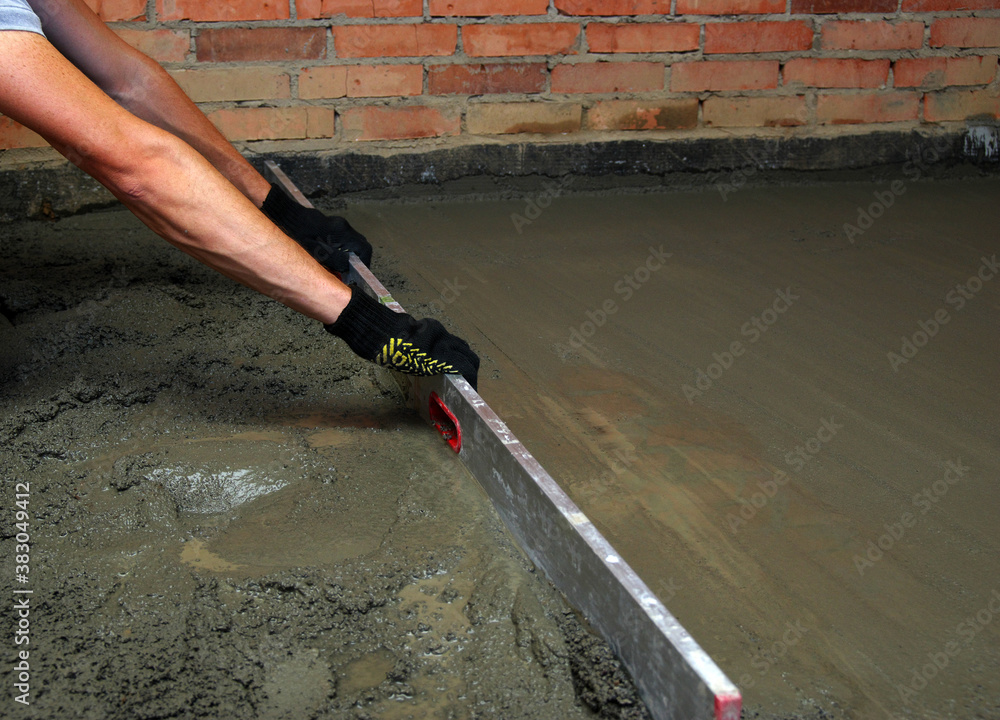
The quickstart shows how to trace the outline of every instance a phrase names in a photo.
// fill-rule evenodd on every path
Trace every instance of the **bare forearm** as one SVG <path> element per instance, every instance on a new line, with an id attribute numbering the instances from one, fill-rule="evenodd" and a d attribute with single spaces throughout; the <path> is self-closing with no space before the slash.
<path id="1" fill-rule="evenodd" d="M 142 153 L 123 169 L 110 173 L 98 167 L 85 168 L 106 185 L 141 220 L 170 243 L 223 274 L 279 301 L 297 311 L 325 323 L 334 322 L 350 298 L 350 290 L 318 265 L 312 257 L 262 215 L 252 203 L 192 149 L 169 135 L 162 134 L 151 141 L 147 140 Z"/>
<path id="2" fill-rule="evenodd" d="M 134 85 L 135 90 L 124 94 L 118 99 L 123 106 L 137 116 L 165 130 L 182 139 L 204 157 L 228 180 L 235 186 L 257 207 L 261 206 L 270 188 L 270 184 L 232 145 L 188 97 L 170 75 L 156 64 L 144 66 L 141 80 Z"/>
<path id="3" fill-rule="evenodd" d="M 236 150 L 191 101 L 168 73 L 153 60 L 131 47 L 112 32 L 82 0 L 29 0 L 42 19 L 44 29 L 49 39 L 68 60 L 118 103 L 140 118 L 182 139 L 201 154 L 225 177 L 259 208 L 269 189 L 269 184 Z"/>
<path id="4" fill-rule="evenodd" d="M 203 157 L 180 139 L 135 117 L 111 100 L 40 36 L 32 33 L 0 32 L 0 56 L 5 60 L 0 72 L 0 112 L 35 130 L 75 164 L 101 182 L 152 229 L 173 244 L 226 275 L 280 301 L 299 312 L 328 324 L 336 320 L 350 298 L 350 291 L 274 225 L 251 202 Z"/>

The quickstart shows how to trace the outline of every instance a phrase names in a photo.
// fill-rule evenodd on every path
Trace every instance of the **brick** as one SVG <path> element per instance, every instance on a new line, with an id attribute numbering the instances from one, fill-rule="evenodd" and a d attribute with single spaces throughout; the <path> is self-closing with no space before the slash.
<path id="1" fill-rule="evenodd" d="M 861 124 L 914 121 L 918 119 L 921 94 L 914 92 L 895 92 L 878 94 L 868 93 L 835 94 L 820 94 L 817 100 L 817 121 L 821 124 Z"/>
<path id="2" fill-rule="evenodd" d="M 302 19 L 311 19 L 344 16 L 354 18 L 381 18 L 420 17 L 423 13 L 423 0 L 297 0 L 296 4 L 297 18 Z"/>
<path id="3" fill-rule="evenodd" d="M 700 43 L 700 26 L 692 23 L 637 23 L 621 24 L 595 23 L 587 25 L 586 34 L 589 51 L 595 53 L 684 52 L 698 50 Z"/>
<path id="4" fill-rule="evenodd" d="M 784 67 L 784 85 L 800 84 L 815 87 L 840 88 L 875 88 L 883 86 L 887 83 L 890 60 L 828 59 L 796 58 L 788 61 Z"/>
<path id="5" fill-rule="evenodd" d="M 821 44 L 823 49 L 872 50 L 913 49 L 922 47 L 924 34 L 924 22 L 908 22 L 892 23 L 881 21 L 862 21 L 829 21 L 823 24 L 821 30 Z"/>
<path id="6" fill-rule="evenodd" d="M 324 28 L 227 28 L 202 30 L 196 38 L 196 57 L 199 62 L 250 62 L 321 59 L 326 57 L 326 34 Z"/>
<path id="7" fill-rule="evenodd" d="M 610 16 L 633 15 L 669 15 L 671 11 L 671 0 L 555 0 L 556 9 L 563 14 L 581 16 Z"/>
<path id="8" fill-rule="evenodd" d="M 574 23 L 533 23 L 522 25 L 467 25 L 462 28 L 465 53 L 475 57 L 494 56 L 520 56 L 569 54 L 575 52 L 574 48 L 580 33 L 580 26 Z"/>
<path id="9" fill-rule="evenodd" d="M 992 10 L 1000 9 L 1000 0 L 902 0 L 902 12 L 938 12 L 959 11 Z"/>
<path id="10" fill-rule="evenodd" d="M 695 128 L 698 123 L 698 98 L 683 98 L 685 99 L 646 101 L 622 100 L 599 101 L 587 113 L 586 125 L 588 129 L 597 130 L 674 130 Z"/>
<path id="11" fill-rule="evenodd" d="M 478 103 L 470 106 L 467 113 L 467 129 L 470 134 L 480 135 L 526 133 L 541 133 L 548 134 L 576 132 L 580 130 L 582 122 L 582 105 L 570 103 L 538 103 Z"/>
<path id="12" fill-rule="evenodd" d="M 995 90 L 978 90 L 974 91 L 956 91 L 925 94 L 924 118 L 927 122 L 961 121 L 972 119 L 995 119 L 1000 118 L 1000 97 Z"/>
<path id="13" fill-rule="evenodd" d="M 719 127 L 783 127 L 804 125 L 809 117 L 805 96 L 789 97 L 722 98 L 716 97 L 706 99 L 703 104 L 703 119 L 706 126 Z"/>
<path id="14" fill-rule="evenodd" d="M 935 20 L 931 25 L 930 40 L 930 47 L 1000 47 L 1000 18 L 964 18 L 948 18 Z"/>
<path id="15" fill-rule="evenodd" d="M 86 4 L 105 22 L 134 21 L 141 21 L 146 20 L 146 0 L 85 0 Z"/>
<path id="16" fill-rule="evenodd" d="M 776 52 L 812 49 L 814 35 L 812 25 L 804 21 L 778 21 L 774 22 L 753 22 L 709 23 L 705 25 L 705 43 L 704 50 L 705 54 Z"/>
<path id="17" fill-rule="evenodd" d="M 556 93 L 598 93 L 663 91 L 665 82 L 665 67 L 664 63 L 644 62 L 601 62 L 557 65 L 552 71 L 551 90 Z"/>
<path id="18" fill-rule="evenodd" d="M 334 37 L 337 56 L 343 58 L 380 57 L 419 57 L 452 55 L 457 48 L 458 28 L 452 24 L 407 24 L 403 25 L 353 25 L 334 28 Z"/>
<path id="19" fill-rule="evenodd" d="M 177 70 L 171 73 L 174 78 L 189 97 L 196 102 L 233 102 L 272 99 L 286 99 L 290 97 L 290 78 L 284 71 L 268 68 L 228 68 L 224 69 L 207 69 Z"/>
<path id="20" fill-rule="evenodd" d="M 325 99 L 347 97 L 347 78 L 348 70 L 347 66 L 325 66 L 304 69 L 299 75 L 298 94 L 300 99 Z"/>
<path id="21" fill-rule="evenodd" d="M 138 30 L 120 27 L 116 27 L 112 30 L 129 45 L 161 63 L 184 62 L 190 49 L 190 33 L 185 30 Z"/>
<path id="22" fill-rule="evenodd" d="M 772 89 L 777 87 L 779 70 L 779 63 L 775 61 L 699 61 L 678 63 L 671 66 L 671 92 L 762 89 Z"/>
<path id="23" fill-rule="evenodd" d="M 9 149 L 19 148 L 42 147 L 49 145 L 41 136 L 17 122 L 4 116 L 0 116 L 0 148 Z"/>
<path id="24" fill-rule="evenodd" d="M 915 87 L 938 88 L 946 86 L 983 85 L 991 83 L 996 76 L 997 64 L 997 56 L 985 57 L 972 56 L 960 58 L 947 58 L 943 57 L 902 59 L 898 60 L 894 67 L 894 83 L 896 87 Z"/>
<path id="25" fill-rule="evenodd" d="M 784 13 L 786 9 L 785 0 L 677 0 L 677 15 L 735 15 Z"/>
<path id="26" fill-rule="evenodd" d="M 845 13 L 894 13 L 897 8 L 897 0 L 791 0 L 791 13 L 796 14 L 822 14 Z"/>
<path id="27" fill-rule="evenodd" d="M 290 15 L 290 0 L 156 0 L 158 18 L 161 22 L 165 21 L 188 20 L 206 22 L 224 21 L 229 22 L 289 19 Z"/>
<path id="28" fill-rule="evenodd" d="M 209 118 L 229 140 L 264 140 L 322 138 L 333 137 L 335 128 L 335 115 L 333 109 L 327 108 L 298 106 L 281 108 L 239 108 L 218 110 L 209 114 Z"/>
<path id="29" fill-rule="evenodd" d="M 431 16 L 457 16 L 472 17 L 495 16 L 520 16 L 543 15 L 547 14 L 548 8 L 548 0 L 430 0 L 429 11 Z"/>
<path id="30" fill-rule="evenodd" d="M 457 112 L 452 111 L 445 112 L 436 108 L 421 106 L 388 108 L 371 106 L 350 108 L 342 113 L 342 125 L 345 139 L 357 141 L 409 139 L 458 135 L 461 125 Z"/>
<path id="31" fill-rule="evenodd" d="M 539 93 L 545 89 L 547 66 L 543 63 L 529 63 L 527 64 L 506 64 L 446 65 L 432 66 L 428 68 L 428 86 L 430 94 L 459 94 L 472 95 L 510 93 Z"/>
<path id="32" fill-rule="evenodd" d="M 378 65 L 376 66 L 353 66 L 348 69 L 347 78 L 347 97 L 394 97 L 420 95 L 423 90 L 423 67 L 419 65 Z"/>

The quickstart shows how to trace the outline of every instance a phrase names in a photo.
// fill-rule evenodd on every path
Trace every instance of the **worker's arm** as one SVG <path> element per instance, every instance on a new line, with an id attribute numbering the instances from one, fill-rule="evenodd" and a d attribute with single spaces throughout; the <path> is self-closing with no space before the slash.
<path id="1" fill-rule="evenodd" d="M 134 115 L 180 138 L 205 158 L 258 208 L 262 208 L 271 220 L 278 224 L 328 269 L 340 272 L 347 271 L 347 251 L 355 251 L 366 265 L 371 264 L 371 245 L 343 219 L 298 206 L 282 206 L 280 194 L 233 146 L 187 96 L 173 78 L 157 63 L 122 40 L 81 0 L 28 0 L 42 21 L 43 29 L 52 45 L 108 95 Z"/>
<path id="2" fill-rule="evenodd" d="M 465 343 L 440 329 L 434 321 L 400 324 L 387 308 L 365 305 L 257 209 L 254 204 L 187 143 L 141 119 L 119 106 L 63 57 L 44 37 L 31 32 L 0 31 L 0 112 L 36 131 L 72 162 L 99 181 L 151 229 L 171 243 L 214 269 L 323 323 L 360 354 L 371 355 L 370 348 L 359 345 L 359 336 L 370 334 L 383 341 L 380 349 L 407 345 L 394 367 L 409 354 L 424 364 L 401 370 L 420 373 L 461 372 L 474 383 L 478 360 Z M 393 366 L 393 357 L 367 357 Z"/>
<path id="3" fill-rule="evenodd" d="M 309 316 L 327 323 L 335 321 L 349 300 L 350 291 L 321 267 L 254 207 L 253 203 L 185 142 L 131 114 L 108 97 L 41 36 L 33 33 L 0 31 L 0 111 L 39 133 L 57 150 L 105 186 L 149 227 L 179 248 L 230 277 L 272 297 Z"/>
<path id="4" fill-rule="evenodd" d="M 259 208 L 262 204 L 271 186 L 223 136 L 159 64 L 126 43 L 105 25 L 83 0 L 27 0 L 41 19 L 44 32 L 52 45 L 108 95 L 136 116 L 181 138 L 204 157 Z"/>

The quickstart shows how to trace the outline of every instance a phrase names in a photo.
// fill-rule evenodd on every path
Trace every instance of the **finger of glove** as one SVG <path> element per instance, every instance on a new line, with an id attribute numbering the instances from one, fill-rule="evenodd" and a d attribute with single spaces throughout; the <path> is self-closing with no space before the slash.
<path id="1" fill-rule="evenodd" d="M 474 390 L 478 390 L 478 372 L 480 361 L 478 356 L 470 350 L 466 352 L 457 352 L 455 358 L 451 363 L 456 370 L 458 374 L 460 374 L 467 380 Z"/>
<path id="2" fill-rule="evenodd" d="M 335 218 L 343 221 L 344 226 L 343 231 L 344 243 L 351 251 L 356 253 L 363 263 L 367 266 L 371 265 L 373 254 L 373 250 L 371 245 L 363 235 L 355 230 L 347 221 L 342 218 Z"/>
<path id="3" fill-rule="evenodd" d="M 434 359 L 446 363 L 451 366 L 453 372 L 460 374 L 475 388 L 477 387 L 478 371 L 480 360 L 465 340 L 449 333 L 440 322 L 430 319 L 425 319 L 412 324 L 408 333 L 410 342 L 420 348 Z"/>
<path id="4" fill-rule="evenodd" d="M 304 239 L 297 242 L 318 262 L 329 271 L 345 274 L 350 271 L 349 255 L 346 250 L 333 243 L 329 243 L 318 239 Z"/>
<path id="5" fill-rule="evenodd" d="M 345 250 L 355 253 L 366 266 L 370 266 L 373 254 L 371 245 L 363 235 L 354 229 L 346 219 L 338 216 L 323 216 L 323 230 L 320 234 L 328 241 L 337 244 Z"/>

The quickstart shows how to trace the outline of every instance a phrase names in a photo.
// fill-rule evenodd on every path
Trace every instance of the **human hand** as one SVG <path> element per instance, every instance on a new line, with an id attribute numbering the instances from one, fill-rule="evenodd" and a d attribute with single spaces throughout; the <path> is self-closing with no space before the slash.
<path id="1" fill-rule="evenodd" d="M 431 319 L 417 320 L 405 313 L 396 313 L 356 288 L 352 288 L 352 298 L 335 323 L 325 326 L 328 332 L 344 339 L 355 353 L 365 359 L 410 375 L 427 376 L 442 374 L 462 374 L 475 390 L 480 361 L 466 341 L 447 332 L 441 323 Z"/>
<path id="2" fill-rule="evenodd" d="M 354 252 L 366 266 L 370 266 L 372 259 L 372 247 L 363 235 L 356 231 L 344 218 L 337 216 L 328 216 L 316 209 L 305 207 L 286 195 L 277 185 L 273 185 L 261 209 L 268 218 L 295 240 L 329 271 L 345 274 L 350 271 L 348 252 Z"/>

